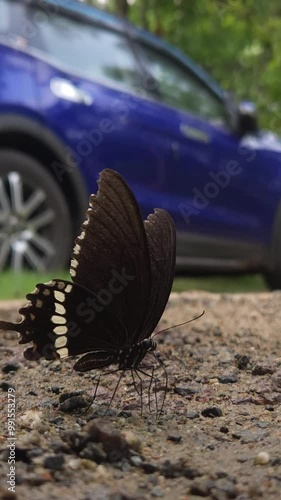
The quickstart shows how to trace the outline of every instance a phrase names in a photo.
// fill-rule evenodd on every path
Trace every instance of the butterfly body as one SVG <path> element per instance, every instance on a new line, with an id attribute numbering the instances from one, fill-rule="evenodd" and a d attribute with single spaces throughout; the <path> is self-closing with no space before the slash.
<path id="1" fill-rule="evenodd" d="M 118 361 L 120 370 L 133 369 L 137 368 L 140 364 L 148 352 L 154 351 L 157 347 L 157 343 L 150 339 L 146 339 L 141 342 L 137 344 L 133 344 L 132 346 L 124 347 L 119 353 L 119 357 Z"/>
<path id="2" fill-rule="evenodd" d="M 30 360 L 36 360 L 42 357 L 49 359 L 62 359 L 69 356 L 83 355 L 74 365 L 75 370 L 83 372 L 115 365 L 122 371 L 129 370 L 136 370 L 149 351 L 155 356 L 156 345 L 151 336 L 161 317 L 169 297 L 174 275 L 176 240 L 173 220 L 165 210 L 157 209 L 143 222 L 136 199 L 121 176 L 115 171 L 107 169 L 100 174 L 98 194 L 91 196 L 85 221 L 75 242 L 70 269 L 72 281 L 54 279 L 47 283 L 39 283 L 33 293 L 26 295 L 29 303 L 19 311 L 23 320 L 19 323 L 0 322 L 0 329 L 17 331 L 20 335 L 20 344 L 33 343 L 25 352 L 25 357 Z"/>

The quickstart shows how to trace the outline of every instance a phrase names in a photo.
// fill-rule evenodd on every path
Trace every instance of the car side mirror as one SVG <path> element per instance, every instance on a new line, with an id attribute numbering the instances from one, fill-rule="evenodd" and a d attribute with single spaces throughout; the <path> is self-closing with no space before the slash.
<path id="1" fill-rule="evenodd" d="M 248 134 L 256 134 L 259 129 L 257 113 L 256 107 L 254 103 L 250 101 L 241 101 L 238 107 L 238 133 L 241 137 Z"/>
<path id="2" fill-rule="evenodd" d="M 242 101 L 238 104 L 234 97 L 230 93 L 226 93 L 224 98 L 226 113 L 229 125 L 233 132 L 240 137 L 243 137 L 244 135 L 257 133 L 259 129 L 256 106 L 253 102 L 247 101 Z"/>

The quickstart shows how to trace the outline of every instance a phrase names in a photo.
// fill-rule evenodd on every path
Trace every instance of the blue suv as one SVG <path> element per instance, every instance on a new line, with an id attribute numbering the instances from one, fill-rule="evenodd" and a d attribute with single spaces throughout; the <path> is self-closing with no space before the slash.
<path id="1" fill-rule="evenodd" d="M 259 130 L 253 104 L 245 102 L 238 105 L 201 69 L 185 56 L 162 40 L 110 15 L 78 2 L 69 0 L 0 0 L 0 269 L 11 267 L 16 270 L 28 267 L 42 271 L 49 268 L 60 268 L 67 264 L 73 240 L 83 219 L 89 194 L 96 191 L 96 180 L 99 172 L 106 167 L 118 170 L 134 190 L 144 217 L 156 207 L 163 207 L 173 216 L 177 229 L 177 269 L 186 271 L 245 272 L 263 272 L 272 288 L 281 286 L 281 142 L 273 133 Z"/>

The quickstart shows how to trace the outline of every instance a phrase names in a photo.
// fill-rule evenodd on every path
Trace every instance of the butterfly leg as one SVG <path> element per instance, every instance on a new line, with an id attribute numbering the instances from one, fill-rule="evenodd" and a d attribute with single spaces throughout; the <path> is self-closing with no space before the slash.
<path id="1" fill-rule="evenodd" d="M 95 391 L 93 397 L 92 396 L 91 401 L 84 411 L 80 414 L 83 414 L 84 415 L 89 409 L 92 405 L 96 397 L 97 391 L 100 383 L 101 377 L 101 375 L 98 375 L 97 384 L 96 382 Z"/>
<path id="2" fill-rule="evenodd" d="M 98 375 L 97 380 L 95 387 L 94 395 L 93 396 L 90 403 L 87 407 L 85 411 L 83 411 L 83 414 L 87 412 L 93 403 L 95 401 L 98 389 L 102 378 L 108 375 L 116 373 L 116 372 L 120 370 L 117 369 L 116 370 L 112 370 Z M 106 413 L 112 402 L 113 398 L 112 397 L 109 405 L 107 408 L 105 413 Z M 116 391 L 116 389 L 114 392 L 115 395 Z M 120 382 L 119 380 L 118 384 L 119 386 L 119 382 Z M 114 398 L 114 395 L 113 396 Z"/>
<path id="3" fill-rule="evenodd" d="M 132 378 L 133 382 L 134 388 L 138 395 L 140 396 L 140 393 L 135 380 L 134 374 L 135 370 L 131 369 Z"/>
<path id="4" fill-rule="evenodd" d="M 132 374 L 135 371 L 136 376 L 139 378 L 140 382 L 140 392 L 137 391 L 140 396 L 141 406 L 141 418 L 143 415 L 143 390 L 142 379 L 137 371 L 138 370 L 132 370 Z"/>
<path id="5" fill-rule="evenodd" d="M 148 390 L 148 405 L 150 413 L 151 411 L 151 399 L 150 394 L 151 396 L 151 391 L 152 383 L 154 383 L 155 389 L 155 396 L 156 412 L 158 415 L 158 404 L 156 387 L 157 385 L 157 380 L 155 376 L 154 375 L 154 367 L 152 367 L 152 374 L 151 374 L 141 369 L 139 367 L 137 371 L 150 378 L 150 384 Z"/>
<path id="6" fill-rule="evenodd" d="M 152 352 L 153 357 L 154 357 L 157 362 L 161 367 L 164 373 L 165 377 L 165 383 L 164 394 L 161 407 L 160 410 L 160 414 L 163 410 L 163 409 L 165 401 L 168 388 L 168 376 L 167 371 L 163 362 L 160 355 L 156 352 Z"/>
<path id="7" fill-rule="evenodd" d="M 117 391 L 120 384 L 121 380 L 124 375 L 126 370 L 123 370 L 120 375 L 114 390 L 109 403 L 103 415 L 104 417 L 111 406 L 112 403 Z M 120 370 L 118 369 L 111 372 L 106 373 L 108 374 L 110 373 L 114 373 Z"/>
<path id="8" fill-rule="evenodd" d="M 148 390 L 148 402 L 149 412 L 151 412 L 151 389 L 153 381 L 154 375 L 154 367 L 152 367 L 152 373 L 150 378 L 150 382 Z"/>

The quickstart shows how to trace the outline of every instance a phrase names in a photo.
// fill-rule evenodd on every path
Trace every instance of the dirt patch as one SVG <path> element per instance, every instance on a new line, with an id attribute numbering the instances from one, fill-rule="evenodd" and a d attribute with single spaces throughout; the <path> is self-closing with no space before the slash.
<path id="1" fill-rule="evenodd" d="M 236 295 L 191 292 L 172 295 L 159 329 L 188 320 L 205 310 L 205 315 L 192 323 L 179 328 L 175 328 L 156 337 L 166 368 L 169 380 L 163 412 L 155 419 L 155 382 L 141 374 L 143 383 L 136 379 L 137 393 L 130 374 L 124 378 L 106 416 L 103 415 L 118 379 L 118 374 L 111 375 L 101 380 L 95 401 L 85 413 L 85 408 L 94 392 L 96 382 L 95 373 L 78 374 L 72 370 L 73 360 L 68 359 L 64 362 L 28 362 L 22 357 L 23 346 L 18 346 L 16 334 L 8 333 L 0 337 L 1 363 L 0 383 L 1 391 L 1 426 L 3 433 L 0 443 L 1 452 L 0 471 L 3 498 L 8 498 L 6 476 L 8 472 L 7 419 L 8 388 L 14 389 L 17 403 L 15 426 L 17 452 L 16 473 L 16 494 L 18 499 L 73 498 L 80 500 L 105 499 L 145 499 L 154 498 L 192 500 L 200 497 L 222 500 L 232 498 L 240 500 L 258 498 L 280 500 L 281 481 L 281 293 Z M 0 319 L 15 318 L 19 304 L 2 302 L 0 308 Z M 165 388 L 165 376 L 160 368 L 154 375 L 160 378 L 157 383 L 158 408 Z M 150 387 L 152 412 L 148 408 L 147 392 Z M 143 417 L 140 409 L 141 387 L 143 391 Z"/>

